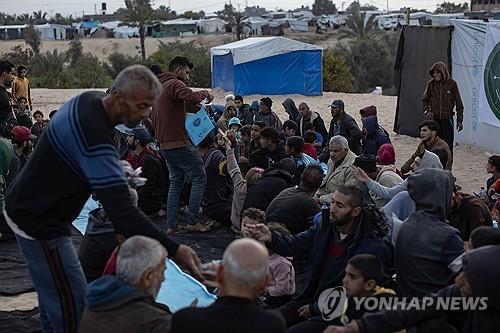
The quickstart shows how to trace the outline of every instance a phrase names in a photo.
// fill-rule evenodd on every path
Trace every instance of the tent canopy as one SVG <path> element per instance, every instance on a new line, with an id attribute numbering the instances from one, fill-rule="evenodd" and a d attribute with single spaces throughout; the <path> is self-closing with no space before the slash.
<path id="1" fill-rule="evenodd" d="M 220 87 L 240 95 L 247 95 L 256 93 L 273 95 L 280 94 L 290 94 L 294 93 L 306 95 L 322 95 L 322 48 L 316 46 L 281 37 L 255 37 L 216 47 L 211 49 L 212 76 L 212 87 Z"/>
<path id="2" fill-rule="evenodd" d="M 211 48 L 211 55 L 214 56 L 225 55 L 231 53 L 233 58 L 233 64 L 236 65 L 262 59 L 277 55 L 284 54 L 296 51 L 322 51 L 321 47 L 281 37 L 254 37 L 223 45 Z"/>

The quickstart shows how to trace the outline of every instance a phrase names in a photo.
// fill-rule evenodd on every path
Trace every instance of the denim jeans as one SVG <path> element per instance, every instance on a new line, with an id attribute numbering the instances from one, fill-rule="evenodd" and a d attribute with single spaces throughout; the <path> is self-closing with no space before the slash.
<path id="1" fill-rule="evenodd" d="M 39 307 L 42 332 L 77 332 L 80 319 L 85 306 L 85 293 L 87 282 L 70 238 L 66 236 L 47 240 L 29 240 L 16 235 L 17 241 L 24 255 L 29 272 L 38 296 Z"/>
<path id="2" fill-rule="evenodd" d="M 177 216 L 179 199 L 184 185 L 185 177 L 188 175 L 192 183 L 189 201 L 188 218 L 188 224 L 195 224 L 199 222 L 200 214 L 200 207 L 203 196 L 206 183 L 206 175 L 203 161 L 199 152 L 191 143 L 184 147 L 166 150 L 161 150 L 166 161 L 169 171 L 169 178 L 170 184 L 167 201 L 167 213 L 166 219 L 168 228 L 174 228 L 177 224 Z"/>

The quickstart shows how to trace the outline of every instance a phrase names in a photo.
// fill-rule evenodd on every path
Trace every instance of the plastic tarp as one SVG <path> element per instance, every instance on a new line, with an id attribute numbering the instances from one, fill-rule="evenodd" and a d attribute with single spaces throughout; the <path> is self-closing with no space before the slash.
<path id="1" fill-rule="evenodd" d="M 307 32 L 309 28 L 308 25 L 308 21 L 306 20 L 297 20 L 293 19 L 295 20 L 289 20 L 290 27 L 292 31 L 294 31 Z"/>
<path id="2" fill-rule="evenodd" d="M 212 87 L 219 87 L 240 95 L 259 94 L 277 95 L 282 94 L 291 94 L 295 93 L 309 96 L 322 94 L 322 49 L 316 46 L 294 41 L 288 43 L 286 38 L 276 37 L 251 38 L 238 42 L 211 49 L 212 57 Z M 268 56 L 262 56 L 261 51 Z M 283 45 L 283 49 L 278 48 Z"/>
<path id="3" fill-rule="evenodd" d="M 457 82 L 461 95 L 464 106 L 464 127 L 463 131 L 456 133 L 456 141 L 460 143 L 473 144 L 488 150 L 495 152 L 500 152 L 500 128 L 491 124 L 485 123 L 482 114 L 493 111 L 485 102 L 481 103 L 481 96 L 483 87 L 484 71 L 484 64 L 488 61 L 484 57 L 485 43 L 487 28 L 491 25 L 498 26 L 498 22 L 492 23 L 486 23 L 481 21 L 463 20 L 452 20 L 454 28 L 452 39 L 452 57 L 453 61 L 452 76 Z M 496 35 L 496 43 L 498 44 L 500 36 Z"/>
<path id="4" fill-rule="evenodd" d="M 136 36 L 139 36 L 139 29 L 138 27 L 124 26 L 117 26 L 113 31 L 115 38 L 128 38 Z"/>
<path id="5" fill-rule="evenodd" d="M 185 273 L 172 261 L 168 259 L 166 264 L 167 268 L 164 274 L 165 279 L 160 288 L 156 301 L 163 304 L 167 305 L 172 312 L 176 312 L 178 310 L 189 306 L 194 299 L 198 299 L 197 307 L 207 307 L 215 301 L 216 296 L 208 292 L 205 286 L 189 275 Z M 87 227 L 89 214 L 92 210 L 98 207 L 98 203 L 90 197 L 85 204 L 77 219 L 73 222 L 73 226 L 84 236 Z"/>
<path id="6" fill-rule="evenodd" d="M 419 136 L 418 126 L 424 119 L 421 99 L 425 89 L 427 82 L 431 79 L 428 72 L 429 68 L 436 62 L 441 61 L 445 63 L 450 69 L 450 59 L 451 27 L 428 27 L 410 26 L 405 28 L 401 34 L 395 65 L 398 89 L 398 97 L 394 130 L 396 133 L 408 135 L 416 137 Z"/>
<path id="7" fill-rule="evenodd" d="M 197 24 L 201 31 L 201 33 L 217 33 L 221 32 L 224 33 L 225 31 L 226 22 L 218 18 L 210 18 L 212 19 L 208 19 L 198 20 Z"/>
<path id="8" fill-rule="evenodd" d="M 253 61 L 291 52 L 296 51 L 322 51 L 321 47 L 281 37 L 254 37 L 223 45 L 211 48 L 211 53 L 212 57 L 232 53 L 234 66 L 236 65 Z"/>

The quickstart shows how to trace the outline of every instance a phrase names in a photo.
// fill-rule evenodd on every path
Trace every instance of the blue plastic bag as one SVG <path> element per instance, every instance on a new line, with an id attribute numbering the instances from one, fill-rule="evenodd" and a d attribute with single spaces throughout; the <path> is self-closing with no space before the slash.
<path id="1" fill-rule="evenodd" d="M 204 106 L 201 106 L 200 110 L 195 114 L 186 114 L 185 127 L 191 141 L 194 146 L 198 146 L 201 141 L 215 128 L 213 123 L 209 117 Z"/>

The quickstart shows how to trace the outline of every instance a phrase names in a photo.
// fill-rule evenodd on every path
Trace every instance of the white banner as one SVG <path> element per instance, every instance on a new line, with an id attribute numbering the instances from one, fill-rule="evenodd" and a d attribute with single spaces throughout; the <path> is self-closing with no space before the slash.
<path id="1" fill-rule="evenodd" d="M 496 23 L 491 23 L 487 26 L 484 46 L 483 65 L 483 79 L 481 80 L 480 101 L 479 105 L 480 113 L 480 121 L 492 125 L 496 127 L 500 127 L 500 24 Z"/>

